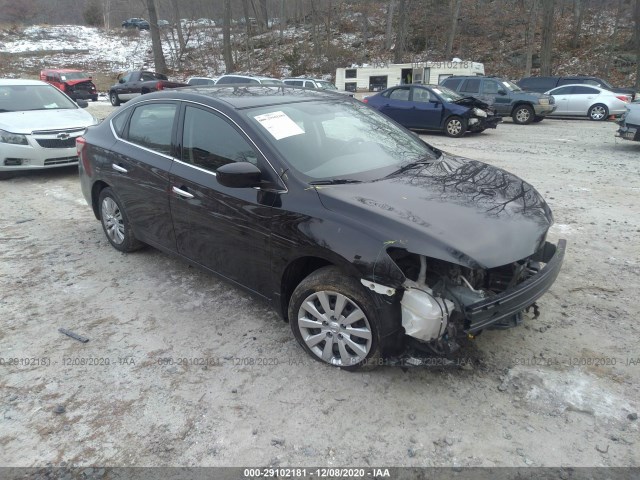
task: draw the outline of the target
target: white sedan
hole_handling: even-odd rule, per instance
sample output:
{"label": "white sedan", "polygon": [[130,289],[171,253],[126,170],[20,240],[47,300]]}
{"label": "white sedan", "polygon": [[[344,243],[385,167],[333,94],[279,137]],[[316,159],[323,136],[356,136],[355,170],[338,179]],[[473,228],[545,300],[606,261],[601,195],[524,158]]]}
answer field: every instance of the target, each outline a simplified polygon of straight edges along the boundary
{"label": "white sedan", "polygon": [[66,95],[51,85],[41,81],[18,79],[12,80],[0,79],[0,179],[8,178],[18,171],[60,167],[77,164],[78,160],[75,143],[76,138],[80,136],[88,126],[96,124],[97,120],[90,114],[82,109],[79,105],[88,106],[84,100],[77,104]]}
{"label": "white sedan", "polygon": [[587,116],[592,120],[600,121],[605,120],[611,115],[620,115],[625,112],[625,108],[630,99],[625,95],[613,92],[600,87],[582,84],[570,84],[555,88],[544,93],[554,96],[557,109],[548,116]]}

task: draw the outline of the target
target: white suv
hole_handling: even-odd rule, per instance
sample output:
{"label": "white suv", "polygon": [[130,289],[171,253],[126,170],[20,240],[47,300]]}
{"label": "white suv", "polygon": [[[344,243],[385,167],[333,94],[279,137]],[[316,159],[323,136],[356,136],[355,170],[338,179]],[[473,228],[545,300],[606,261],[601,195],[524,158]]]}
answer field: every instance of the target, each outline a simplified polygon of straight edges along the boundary
{"label": "white suv", "polygon": [[282,86],[283,82],[280,80],[268,77],[260,76],[240,75],[230,74],[228,75],[224,75],[217,80],[216,85],[231,84],[261,84],[267,86]]}

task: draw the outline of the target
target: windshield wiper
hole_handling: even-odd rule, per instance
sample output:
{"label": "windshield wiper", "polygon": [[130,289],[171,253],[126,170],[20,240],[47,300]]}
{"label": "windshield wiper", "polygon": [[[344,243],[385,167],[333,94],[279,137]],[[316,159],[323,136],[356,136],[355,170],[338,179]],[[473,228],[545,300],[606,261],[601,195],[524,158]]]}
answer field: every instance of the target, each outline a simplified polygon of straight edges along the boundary
{"label": "windshield wiper", "polygon": [[390,177],[395,175],[400,174],[406,171],[416,168],[416,167],[428,165],[434,161],[434,159],[424,159],[422,160],[421,160],[409,163],[408,164],[403,166],[397,170],[386,176],[386,177]]}
{"label": "windshield wiper", "polygon": [[359,180],[344,178],[335,178],[337,179],[321,180],[315,181],[308,183],[313,186],[318,185],[333,185],[342,184],[363,183]]}

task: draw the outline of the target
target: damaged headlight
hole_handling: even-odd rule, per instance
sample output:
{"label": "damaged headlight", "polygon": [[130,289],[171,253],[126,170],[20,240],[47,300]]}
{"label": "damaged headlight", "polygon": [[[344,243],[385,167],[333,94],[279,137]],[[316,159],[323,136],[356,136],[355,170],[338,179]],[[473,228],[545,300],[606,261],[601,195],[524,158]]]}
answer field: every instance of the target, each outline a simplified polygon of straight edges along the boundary
{"label": "damaged headlight", "polygon": [[478,117],[483,117],[481,118],[487,117],[487,112],[483,110],[478,108],[474,108],[472,111],[474,115],[475,115]]}

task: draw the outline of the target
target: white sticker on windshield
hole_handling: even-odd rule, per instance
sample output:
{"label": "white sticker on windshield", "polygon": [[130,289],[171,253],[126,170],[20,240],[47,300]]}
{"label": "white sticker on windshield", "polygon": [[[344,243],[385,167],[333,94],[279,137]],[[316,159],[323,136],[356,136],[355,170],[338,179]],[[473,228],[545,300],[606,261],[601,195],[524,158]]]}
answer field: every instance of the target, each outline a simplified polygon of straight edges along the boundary
{"label": "white sticker on windshield", "polygon": [[438,94],[442,94],[442,91],[436,88],[431,89],[436,93]]}
{"label": "white sticker on windshield", "polygon": [[305,133],[303,129],[298,126],[295,122],[282,111],[279,111],[260,115],[253,117],[277,140]]}

